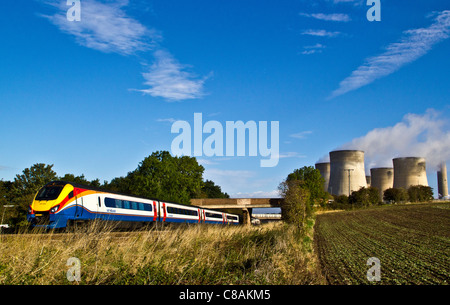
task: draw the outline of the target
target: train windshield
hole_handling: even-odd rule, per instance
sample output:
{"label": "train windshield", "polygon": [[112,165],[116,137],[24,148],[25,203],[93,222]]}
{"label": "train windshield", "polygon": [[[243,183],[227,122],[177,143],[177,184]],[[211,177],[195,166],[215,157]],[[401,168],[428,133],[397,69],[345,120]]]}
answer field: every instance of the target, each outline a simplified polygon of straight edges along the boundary
{"label": "train windshield", "polygon": [[41,189],[36,197],[35,201],[36,200],[53,200],[57,199],[61,192],[64,186],[60,185],[55,185],[53,186],[46,186]]}

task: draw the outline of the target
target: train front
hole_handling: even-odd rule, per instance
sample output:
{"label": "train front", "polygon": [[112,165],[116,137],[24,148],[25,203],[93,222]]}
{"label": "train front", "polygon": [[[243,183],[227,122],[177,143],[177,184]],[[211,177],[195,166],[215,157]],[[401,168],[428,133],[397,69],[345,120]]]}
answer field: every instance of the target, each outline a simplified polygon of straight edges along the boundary
{"label": "train front", "polygon": [[70,217],[63,207],[67,206],[68,202],[73,196],[74,187],[69,183],[61,181],[53,181],[42,187],[37,193],[28,211],[27,218],[31,225],[51,229],[66,227],[67,221]]}

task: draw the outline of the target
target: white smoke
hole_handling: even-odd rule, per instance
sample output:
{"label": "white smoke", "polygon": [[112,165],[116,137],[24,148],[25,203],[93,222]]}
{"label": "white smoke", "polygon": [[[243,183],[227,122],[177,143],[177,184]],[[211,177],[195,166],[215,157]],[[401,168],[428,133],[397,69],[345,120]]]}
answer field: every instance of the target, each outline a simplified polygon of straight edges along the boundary
{"label": "white smoke", "polygon": [[436,170],[442,162],[450,160],[450,135],[449,120],[445,118],[438,112],[433,109],[428,109],[424,115],[412,114],[406,114],[402,121],[390,127],[380,128],[373,129],[364,136],[355,139],[337,149],[346,149],[363,150],[365,154],[366,171],[374,167],[392,167],[392,159],[398,157],[424,157],[426,160],[427,168]]}

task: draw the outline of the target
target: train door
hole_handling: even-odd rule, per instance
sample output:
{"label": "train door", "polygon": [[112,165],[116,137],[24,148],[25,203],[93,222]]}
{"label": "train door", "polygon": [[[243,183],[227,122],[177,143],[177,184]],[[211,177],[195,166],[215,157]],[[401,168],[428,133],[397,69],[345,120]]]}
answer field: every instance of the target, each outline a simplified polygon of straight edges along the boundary
{"label": "train door", "polygon": [[80,197],[76,196],[76,202],[75,206],[76,206],[75,212],[75,216],[76,218],[80,218],[82,216],[83,212],[83,197]]}

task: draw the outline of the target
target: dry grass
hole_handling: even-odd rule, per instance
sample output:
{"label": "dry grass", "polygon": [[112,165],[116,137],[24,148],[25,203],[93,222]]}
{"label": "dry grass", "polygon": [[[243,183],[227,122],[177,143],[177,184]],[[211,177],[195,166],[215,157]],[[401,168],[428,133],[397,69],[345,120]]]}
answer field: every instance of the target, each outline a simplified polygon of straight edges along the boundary
{"label": "dry grass", "polygon": [[74,284],[203,284],[207,285],[222,284],[323,284],[324,280],[320,273],[311,242],[312,233],[305,235],[282,223],[273,223],[257,227],[235,226],[231,227],[199,225],[129,232],[115,232],[109,228],[99,228],[96,224],[83,233],[45,234],[32,233],[0,236],[0,284],[71,284],[65,276],[70,267],[65,265],[70,257],[77,257],[81,262],[81,281]]}

